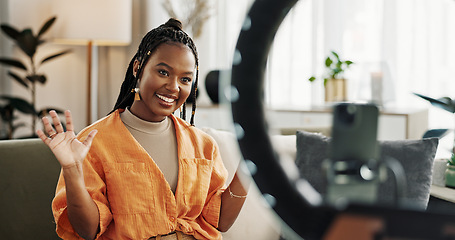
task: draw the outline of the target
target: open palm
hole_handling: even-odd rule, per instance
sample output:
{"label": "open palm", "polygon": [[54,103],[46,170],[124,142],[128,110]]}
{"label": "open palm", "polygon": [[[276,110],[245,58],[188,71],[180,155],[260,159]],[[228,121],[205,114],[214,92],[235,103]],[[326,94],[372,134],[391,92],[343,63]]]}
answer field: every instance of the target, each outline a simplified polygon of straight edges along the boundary
{"label": "open palm", "polygon": [[49,138],[42,130],[37,130],[38,135],[41,139],[52,151],[63,169],[69,167],[76,165],[80,166],[89,150],[94,137],[96,134],[96,130],[91,131],[86,139],[82,142],[77,139],[74,130],[74,126],[72,121],[71,112],[67,110],[65,113],[67,130],[65,132],[56,111],[49,111],[54,126],[53,128],[47,116],[42,119],[45,131],[49,134]]}

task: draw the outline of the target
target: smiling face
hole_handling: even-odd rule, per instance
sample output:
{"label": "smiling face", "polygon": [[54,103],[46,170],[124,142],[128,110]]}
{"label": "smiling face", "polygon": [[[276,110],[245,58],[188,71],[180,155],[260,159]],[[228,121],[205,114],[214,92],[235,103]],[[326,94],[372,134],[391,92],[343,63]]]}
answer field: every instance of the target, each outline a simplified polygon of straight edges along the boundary
{"label": "smiling face", "polygon": [[[190,48],[180,43],[164,43],[157,47],[148,60],[143,69],[141,75],[138,79],[138,86],[140,90],[141,101],[134,101],[130,109],[132,113],[143,120],[155,122],[161,121],[170,115],[184,103],[190,94],[192,83],[194,76],[196,64],[194,55]],[[136,76],[140,62],[136,60],[134,64],[133,74]]]}

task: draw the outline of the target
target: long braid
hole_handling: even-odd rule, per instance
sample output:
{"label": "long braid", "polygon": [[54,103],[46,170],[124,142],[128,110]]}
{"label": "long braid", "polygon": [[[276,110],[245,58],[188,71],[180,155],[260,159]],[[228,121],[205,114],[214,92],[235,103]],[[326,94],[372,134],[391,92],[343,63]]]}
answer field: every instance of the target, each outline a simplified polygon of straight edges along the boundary
{"label": "long braid", "polygon": [[194,119],[196,108],[196,97],[198,82],[199,71],[199,67],[197,67],[196,71],[196,75],[194,91],[192,94],[193,96],[192,114],[191,116],[190,123],[193,127],[194,125]]}
{"label": "long braid", "polygon": [[[115,105],[112,112],[118,109],[124,109],[132,105],[134,101],[134,93],[131,92],[137,85],[138,80],[142,74],[142,70],[151,55],[152,55],[159,45],[169,42],[174,42],[181,43],[189,47],[194,54],[196,66],[196,77],[194,90],[192,94],[194,99],[190,124],[194,126],[194,118],[196,106],[196,102],[195,100],[198,81],[199,69],[198,53],[195,45],[193,41],[182,29],[181,21],[171,18],[165,23],[147,33],[143,38],[136,53],[130,62]],[[133,71],[135,59],[139,61],[139,65],[137,73],[135,78]],[[182,109],[183,113],[181,113],[182,118],[186,120],[186,104],[183,104]]]}

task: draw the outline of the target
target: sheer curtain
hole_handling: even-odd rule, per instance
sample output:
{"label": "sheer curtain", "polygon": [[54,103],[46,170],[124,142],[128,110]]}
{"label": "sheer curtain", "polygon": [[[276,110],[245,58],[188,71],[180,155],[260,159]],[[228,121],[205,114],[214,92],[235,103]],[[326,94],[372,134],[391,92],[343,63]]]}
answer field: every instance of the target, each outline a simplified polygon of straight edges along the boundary
{"label": "sheer curtain", "polygon": [[378,71],[383,72],[383,100],[385,106],[403,108],[430,108],[430,126],[436,127],[443,126],[452,128],[453,122],[446,117],[440,118],[435,115],[446,113],[433,110],[425,101],[413,96],[412,91],[436,97],[448,96],[455,97],[455,80],[450,72],[455,68],[455,61],[452,57],[455,53],[455,2],[451,0],[342,0],[300,0],[288,15],[278,31],[269,59],[267,73],[266,100],[269,105],[277,107],[318,105],[324,104],[322,80],[311,83],[307,80],[311,76],[321,77],[324,72],[324,61],[330,51],[336,51],[342,59],[348,59],[356,62],[344,75],[348,80],[348,100],[371,100],[371,73]]}

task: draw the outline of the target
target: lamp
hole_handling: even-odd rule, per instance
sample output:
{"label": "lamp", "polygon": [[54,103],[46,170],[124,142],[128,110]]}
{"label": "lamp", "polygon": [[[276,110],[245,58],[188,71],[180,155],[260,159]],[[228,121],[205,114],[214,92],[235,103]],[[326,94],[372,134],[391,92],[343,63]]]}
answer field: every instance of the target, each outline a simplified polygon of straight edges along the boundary
{"label": "lamp", "polygon": [[98,46],[126,46],[131,42],[132,16],[132,0],[76,0],[54,0],[52,6],[54,14],[58,16],[58,20],[55,25],[54,30],[54,42],[61,44],[82,45],[87,46],[87,110],[87,126],[97,119],[97,112],[98,72]]}

